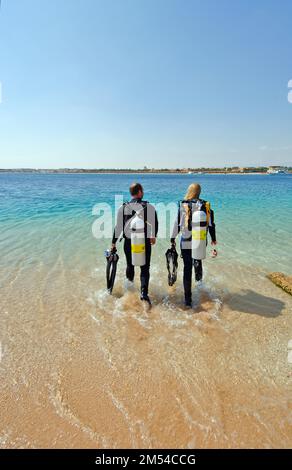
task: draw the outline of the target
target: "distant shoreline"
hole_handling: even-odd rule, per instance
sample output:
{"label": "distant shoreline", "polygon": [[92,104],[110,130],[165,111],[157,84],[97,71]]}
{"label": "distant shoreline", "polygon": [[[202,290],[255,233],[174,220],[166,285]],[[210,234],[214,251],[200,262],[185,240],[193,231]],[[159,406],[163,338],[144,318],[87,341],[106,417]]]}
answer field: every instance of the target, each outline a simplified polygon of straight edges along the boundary
{"label": "distant shoreline", "polygon": [[[0,174],[5,173],[42,174],[140,174],[144,175],[151,174],[168,174],[196,176],[201,176],[206,174],[239,175],[266,175],[269,168],[277,168],[276,166],[274,167],[265,167],[237,169],[238,168],[218,169],[220,168],[213,169],[209,168],[195,169],[125,169],[72,169],[68,168],[52,169],[36,169],[30,168],[8,169],[0,169]],[[286,168],[286,173],[292,174],[292,168]]]}

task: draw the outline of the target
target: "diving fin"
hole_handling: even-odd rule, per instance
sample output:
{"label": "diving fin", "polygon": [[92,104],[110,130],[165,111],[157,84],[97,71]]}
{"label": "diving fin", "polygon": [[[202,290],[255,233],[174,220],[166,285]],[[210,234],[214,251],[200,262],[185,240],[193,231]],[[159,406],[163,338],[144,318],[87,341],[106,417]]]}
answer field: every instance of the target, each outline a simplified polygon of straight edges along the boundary
{"label": "diving fin", "polygon": [[112,251],[108,250],[104,253],[107,261],[106,272],[106,277],[107,289],[110,294],[112,294],[113,288],[114,286],[117,269],[117,265],[118,263],[119,257],[116,251],[112,250]]}
{"label": "diving fin", "polygon": [[178,259],[178,254],[174,245],[171,248],[167,250],[165,254],[168,273],[168,285],[172,287],[175,283],[177,279]]}

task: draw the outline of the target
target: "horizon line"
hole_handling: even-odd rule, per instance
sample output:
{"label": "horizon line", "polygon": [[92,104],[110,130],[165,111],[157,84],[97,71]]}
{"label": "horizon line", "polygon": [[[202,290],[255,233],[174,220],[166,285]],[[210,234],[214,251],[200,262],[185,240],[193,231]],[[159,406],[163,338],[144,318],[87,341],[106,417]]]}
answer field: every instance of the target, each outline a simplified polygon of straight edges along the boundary
{"label": "horizon line", "polygon": [[230,165],[220,166],[183,167],[178,167],[150,168],[146,167],[142,168],[121,168],[113,167],[115,168],[99,167],[56,167],[52,168],[44,167],[18,167],[0,168],[0,171],[62,171],[60,170],[75,171],[77,170],[82,171],[128,171],[132,172],[137,171],[145,172],[145,173],[153,171],[189,171],[212,170],[217,170],[236,169],[240,170],[251,169],[281,168],[292,168],[292,166],[286,165],[256,165],[246,166]]}

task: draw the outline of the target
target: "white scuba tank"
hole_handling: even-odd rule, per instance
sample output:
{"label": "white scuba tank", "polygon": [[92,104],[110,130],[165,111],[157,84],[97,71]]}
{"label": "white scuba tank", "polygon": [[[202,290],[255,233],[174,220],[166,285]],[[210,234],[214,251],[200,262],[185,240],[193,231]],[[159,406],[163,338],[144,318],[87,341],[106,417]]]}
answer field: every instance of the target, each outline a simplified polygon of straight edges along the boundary
{"label": "white scuba tank", "polygon": [[192,259],[202,260],[206,258],[207,234],[207,214],[199,208],[192,213]]}
{"label": "white scuba tank", "polygon": [[131,233],[131,244],[132,266],[143,266],[146,264],[145,241],[145,226],[144,221],[139,215],[135,215],[132,220],[130,225]]}

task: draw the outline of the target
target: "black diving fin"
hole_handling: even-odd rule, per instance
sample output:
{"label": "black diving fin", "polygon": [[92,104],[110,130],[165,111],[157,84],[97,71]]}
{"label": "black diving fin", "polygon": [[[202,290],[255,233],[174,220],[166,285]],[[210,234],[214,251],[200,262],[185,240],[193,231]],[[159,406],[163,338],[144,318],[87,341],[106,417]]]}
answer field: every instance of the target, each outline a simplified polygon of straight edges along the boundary
{"label": "black diving fin", "polygon": [[175,283],[177,279],[178,259],[178,254],[174,245],[171,248],[167,250],[165,254],[168,273],[168,285],[172,287]]}
{"label": "black diving fin", "polygon": [[110,294],[112,294],[113,289],[115,281],[117,269],[117,265],[118,263],[119,257],[116,251],[116,250],[108,250],[105,252],[105,256],[107,261],[106,271],[106,275],[107,289]]}

